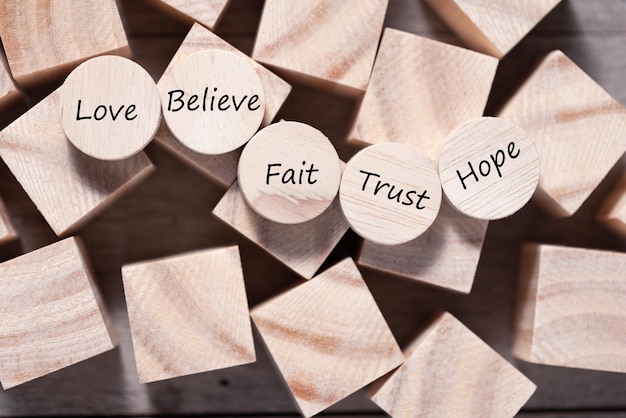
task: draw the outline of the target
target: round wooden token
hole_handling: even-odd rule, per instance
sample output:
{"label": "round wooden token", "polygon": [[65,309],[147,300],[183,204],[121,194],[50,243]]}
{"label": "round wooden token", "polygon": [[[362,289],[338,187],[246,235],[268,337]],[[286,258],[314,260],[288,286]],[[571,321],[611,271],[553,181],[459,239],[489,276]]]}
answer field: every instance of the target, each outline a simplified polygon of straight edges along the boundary
{"label": "round wooden token", "polygon": [[232,53],[220,50],[207,50],[191,54],[176,65],[170,73],[160,82],[163,113],[168,126],[174,135],[189,148],[199,153],[215,155],[230,152],[245,144],[257,131],[263,119],[265,108],[265,101],[262,83],[254,68],[244,59]]}
{"label": "round wooden token", "polygon": [[301,223],[315,218],[327,209],[336,197],[341,179],[341,165],[337,152],[328,138],[320,131],[306,124],[298,122],[280,122],[268,126],[257,133],[244,148],[239,161],[238,172],[238,180],[243,196],[254,211],[265,218],[278,223],[290,224]]}
{"label": "round wooden token", "polygon": [[153,138],[159,126],[161,117],[161,107],[159,95],[154,80],[141,66],[128,59],[116,56],[102,56],[88,60],[80,65],[66,78],[60,93],[62,126],[69,141],[85,154],[101,160],[119,160],[127,158],[141,151]]}
{"label": "round wooden token", "polygon": [[406,145],[397,143],[382,143],[367,147],[356,154],[348,163],[344,171],[339,192],[341,207],[352,229],[365,239],[379,244],[390,245],[402,244],[415,239],[427,229],[434,221],[440,208],[442,193],[438,175],[434,163],[415,149]]}
{"label": "round wooden token", "polygon": [[499,219],[513,214],[525,205],[533,195],[539,182],[540,166],[537,150],[526,132],[511,122],[498,118],[486,117],[469,121],[457,128],[449,135],[444,144],[439,163],[439,172],[443,189],[448,199],[459,211],[476,218],[488,220]]}

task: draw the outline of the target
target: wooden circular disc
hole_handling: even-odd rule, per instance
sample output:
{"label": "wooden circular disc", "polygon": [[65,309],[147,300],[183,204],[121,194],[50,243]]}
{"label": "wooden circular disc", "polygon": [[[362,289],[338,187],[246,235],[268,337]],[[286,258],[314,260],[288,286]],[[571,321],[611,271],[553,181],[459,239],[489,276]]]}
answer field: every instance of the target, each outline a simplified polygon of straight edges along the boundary
{"label": "wooden circular disc", "polygon": [[149,74],[139,65],[128,59],[116,56],[101,56],[89,60],[79,65],[66,79],[60,92],[62,113],[61,120],[63,129],[70,142],[85,154],[101,160],[119,160],[127,158],[141,151],[153,138],[159,126],[161,117],[161,104],[156,84]]}
{"label": "wooden circular disc", "polygon": [[390,245],[402,244],[417,238],[434,222],[440,208],[442,193],[438,175],[433,162],[412,147],[397,143],[382,143],[367,147],[356,154],[348,163],[344,171],[339,192],[341,207],[352,229],[365,239],[379,244]]}
{"label": "wooden circular disc", "polygon": [[263,119],[265,108],[265,101],[262,83],[254,68],[244,59],[229,52],[218,50],[207,50],[191,54],[175,66],[171,72],[160,82],[163,113],[168,126],[174,135],[189,148],[199,153],[215,155],[230,152],[245,144],[257,131]]}
{"label": "wooden circular disc", "polygon": [[337,152],[328,138],[320,131],[306,124],[298,122],[280,122],[268,126],[257,133],[244,148],[239,161],[238,172],[238,180],[243,196],[254,211],[265,218],[278,223],[290,224],[301,223],[315,218],[327,209],[336,197],[341,179],[341,165]]}
{"label": "wooden circular disc", "polygon": [[439,172],[443,189],[448,199],[459,211],[476,218],[488,220],[499,219],[513,214],[525,205],[533,195],[538,184],[540,171],[539,157],[536,148],[525,131],[509,121],[491,117],[486,117],[469,121],[456,129],[446,139],[439,162]]}

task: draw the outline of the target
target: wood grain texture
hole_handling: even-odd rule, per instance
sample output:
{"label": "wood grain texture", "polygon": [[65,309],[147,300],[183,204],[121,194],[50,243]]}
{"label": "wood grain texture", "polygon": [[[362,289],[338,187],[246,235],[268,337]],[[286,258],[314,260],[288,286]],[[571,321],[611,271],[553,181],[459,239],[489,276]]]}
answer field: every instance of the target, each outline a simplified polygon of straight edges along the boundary
{"label": "wood grain texture", "polygon": [[406,360],[400,367],[383,380],[371,395],[372,400],[394,418],[423,417],[514,417],[536,389],[535,385],[457,319],[449,313],[442,313],[418,336],[404,352]]}
{"label": "wood grain texture", "polygon": [[614,186],[610,192],[605,198],[596,215],[598,221],[602,223],[609,228],[621,235],[626,237],[626,173],[623,173],[620,179]]}
{"label": "wood grain texture", "polygon": [[388,0],[376,0],[365,2],[354,0],[338,2],[331,0],[319,0],[304,2],[294,2],[287,0],[269,0],[265,3],[252,57],[260,62],[285,71],[294,76],[322,86],[334,88],[346,92],[350,91],[362,93],[367,86],[383,24]]}
{"label": "wood grain texture", "polygon": [[306,283],[298,286],[266,302],[252,311],[251,316],[278,368],[304,416],[308,417],[318,413],[403,363],[403,357],[401,351],[352,259],[346,259]]}
{"label": "wood grain texture", "polygon": [[[270,221],[262,217],[252,210],[246,202],[241,193],[237,182],[235,182],[213,210],[215,216],[261,247],[271,255],[304,278],[311,279],[348,229],[348,224],[341,210],[338,199],[334,201],[328,209],[316,218],[300,224],[281,224]],[[299,237],[298,240],[291,240],[287,237]]]}
{"label": "wood grain texture", "polygon": [[426,2],[470,48],[499,58],[505,55],[540,21],[562,0],[534,0],[524,1],[508,0],[493,2],[486,0],[426,0]]}
{"label": "wood grain texture", "polygon": [[61,126],[59,90],[56,90],[13,123],[0,132],[0,154],[4,161],[56,234],[60,236],[67,235],[79,228],[108,204],[138,183],[153,171],[154,167],[143,153],[119,162],[108,162],[96,160],[81,153],[72,146],[66,138]]}
{"label": "wood grain texture", "polygon": [[363,244],[357,263],[360,265],[458,292],[467,293],[471,291],[487,228],[488,221],[471,218],[457,211],[444,199],[438,216],[432,226],[421,236],[405,244],[392,246],[381,245],[366,241]]}
{"label": "wood grain texture", "polygon": [[153,5],[163,10],[176,19],[186,23],[198,22],[209,29],[213,29],[218,23],[230,0],[147,0]]}
{"label": "wood grain texture", "polygon": [[512,121],[525,130],[534,141],[541,160],[541,175],[536,201],[553,216],[569,216],[576,212],[626,150],[626,110],[601,87],[559,50],[549,54],[499,113],[500,117]]}
{"label": "wood grain texture", "polygon": [[0,245],[2,245],[15,240],[18,238],[18,235],[5,205],[4,201],[0,197]]}
{"label": "wood grain texture", "polygon": [[387,28],[384,33],[370,81],[349,137],[351,141],[368,144],[387,142],[397,142],[411,145],[433,160],[437,160],[446,137],[451,131],[462,123],[483,115],[498,63],[495,58],[458,47],[393,29]]}
{"label": "wood grain texture", "polygon": [[544,245],[527,244],[523,249],[518,300],[515,338],[513,352],[516,357],[529,362],[558,366],[626,373],[626,322],[623,318],[623,307],[626,303],[626,281],[623,274],[626,264],[626,253]]}
{"label": "wood grain texture", "polygon": [[238,167],[238,184],[243,195],[250,207],[261,216],[273,222],[288,224],[295,224],[310,221],[324,212],[336,198],[342,174],[341,161],[332,143],[322,132],[307,124],[299,122],[280,121],[261,130],[248,142],[242,152]]}
{"label": "wood grain texture", "polygon": [[446,139],[439,161],[439,171],[442,187],[448,200],[456,208],[469,216],[489,220],[500,219],[512,215],[524,206],[534,194],[539,180],[540,166],[536,148],[526,132],[510,122],[497,118],[488,117],[471,120],[456,128]]}
{"label": "wood grain texture", "polygon": [[200,251],[156,260],[126,265],[121,269],[139,381],[146,383],[255,362],[255,353],[244,281],[239,252],[236,246]]}
{"label": "wood grain texture", "polygon": [[109,321],[104,310],[85,257],[74,237],[62,241],[0,264],[0,292],[3,302],[0,306],[0,315],[3,319],[0,324],[0,381],[4,389],[8,389],[115,348],[116,344],[109,328]]}
{"label": "wood grain texture", "polygon": [[0,7],[0,34],[8,60],[12,75],[19,84],[31,85],[66,75],[74,67],[87,58],[103,54],[129,55],[130,51],[120,16],[114,0],[30,0],[26,1],[3,1]]}
{"label": "wood grain texture", "polygon": [[61,112],[61,123],[68,140],[81,151],[94,158],[110,161],[122,160],[138,154],[152,140],[161,122],[161,102],[154,80],[139,64],[122,57],[108,55],[92,58],[81,64],[69,74],[60,90]]}
{"label": "wood grain texture", "polygon": [[4,109],[12,104],[19,98],[21,94],[14,84],[11,78],[10,74],[5,66],[4,58],[0,57],[0,111]]}

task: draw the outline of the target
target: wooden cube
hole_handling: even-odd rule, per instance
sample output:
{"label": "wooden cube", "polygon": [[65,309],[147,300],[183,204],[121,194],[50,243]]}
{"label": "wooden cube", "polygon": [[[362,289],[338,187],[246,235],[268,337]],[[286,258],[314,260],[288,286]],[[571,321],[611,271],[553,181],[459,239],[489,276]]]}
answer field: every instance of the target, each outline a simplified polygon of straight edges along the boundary
{"label": "wooden cube", "polygon": [[536,386],[470,330],[448,312],[438,316],[411,344],[405,351],[406,360],[402,366],[378,383],[371,395],[373,401],[394,418],[415,417],[514,417],[534,392]]}
{"label": "wooden cube", "polygon": [[307,222],[296,224],[281,224],[270,221],[257,214],[247,203],[242,194],[236,181],[212,211],[214,215],[233,228],[305,279],[311,279],[348,229],[349,226],[340,208],[339,200],[335,199],[329,208],[319,216]]}
{"label": "wooden cube", "polygon": [[[254,67],[262,82],[265,96],[265,112],[262,124],[264,126],[272,122],[291,90],[291,86],[286,82],[264,67],[196,22],[192,27],[163,74],[162,78],[169,74],[177,64],[192,53],[209,49],[214,49],[228,51],[246,59]],[[232,184],[236,177],[238,160],[241,150],[236,150],[227,154],[217,155],[205,155],[193,151],[181,143],[171,132],[163,120],[160,128],[155,136],[154,141],[171,152],[197,170],[226,188]],[[161,88],[161,83],[156,84]]]}
{"label": "wooden cube", "polygon": [[97,160],[87,156],[74,148],[66,138],[61,125],[59,91],[58,89],[0,132],[0,153],[4,161],[56,234],[62,236],[72,233],[109,204],[152,172],[154,168],[143,152],[125,160],[113,162]]}
{"label": "wooden cube", "polygon": [[0,381],[4,389],[8,389],[110,350],[115,347],[108,319],[84,255],[75,239],[69,238],[0,264],[0,352]]}
{"label": "wooden cube", "polygon": [[626,171],[605,199],[597,214],[597,220],[619,234],[626,237]]}
{"label": "wooden cube", "polygon": [[367,86],[383,24],[388,0],[344,0],[339,2],[332,0],[293,1],[289,0],[266,0],[257,36],[253,54],[254,59],[285,72],[303,81],[351,95],[360,95]]}
{"label": "wooden cube", "polygon": [[236,246],[202,251],[124,266],[122,273],[136,364],[140,382],[145,383],[250,363],[256,360],[245,287],[239,252]]}
{"label": "wooden cube", "polygon": [[413,146],[433,160],[438,160],[444,142],[448,134],[460,124],[483,115],[498,63],[497,59],[486,55],[393,29],[386,28],[384,32],[371,79],[349,137],[351,141],[366,144],[386,142],[398,142]]}
{"label": "wooden cube", "polygon": [[517,357],[528,362],[558,366],[626,373],[626,315],[623,310],[626,305],[626,254],[614,252],[544,245],[526,244],[523,249],[518,306],[513,353]]}
{"label": "wooden cube", "polygon": [[278,369],[282,375],[302,414],[307,417],[318,413],[378,378],[401,364],[404,359],[396,341],[352,259],[346,259],[313,279],[282,294],[254,309],[251,315]]}
{"label": "wooden cube", "polygon": [[504,107],[498,116],[515,123],[527,132],[534,141],[541,160],[541,170],[539,187],[534,200],[553,216],[569,216],[577,211],[626,150],[626,110],[567,57],[560,51],[554,51],[548,55]]}
{"label": "wooden cube", "polygon": [[230,0],[147,0],[153,5],[161,9],[176,19],[185,23],[197,22],[209,29],[213,29],[218,22],[226,8]]}
{"label": "wooden cube", "polygon": [[488,221],[471,218],[455,210],[447,202],[443,200],[439,214],[433,225],[422,235],[414,240],[402,245],[388,246],[380,245],[365,241],[358,259],[358,264],[458,292],[467,293],[471,291],[487,228]]}
{"label": "wooden cube", "polygon": [[525,37],[527,33],[553,9],[562,0],[500,0],[496,1],[484,0],[425,0],[450,28],[472,49],[500,58],[507,54],[515,45]]}
{"label": "wooden cube", "polygon": [[91,57],[104,54],[130,55],[129,47],[115,0],[89,0],[73,1],[40,0],[36,1],[0,1],[0,33],[12,74],[18,84],[29,85],[64,76],[81,62]]}

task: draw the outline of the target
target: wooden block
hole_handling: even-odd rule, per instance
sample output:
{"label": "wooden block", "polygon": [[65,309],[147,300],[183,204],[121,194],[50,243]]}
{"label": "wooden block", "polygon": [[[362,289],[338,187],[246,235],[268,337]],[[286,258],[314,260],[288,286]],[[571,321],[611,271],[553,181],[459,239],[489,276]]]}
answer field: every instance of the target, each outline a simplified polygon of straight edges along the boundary
{"label": "wooden block", "polygon": [[402,366],[383,379],[371,395],[372,400],[393,418],[418,417],[514,417],[537,388],[534,384],[471,331],[449,313],[443,313],[438,316],[411,344],[404,352],[406,359]]}
{"label": "wooden block", "polygon": [[383,245],[394,245],[406,243],[416,238],[429,228],[436,218],[440,208],[442,192],[438,173],[433,162],[415,149],[407,145],[395,143],[385,143],[370,146],[360,151],[349,160],[342,178],[339,195],[342,209],[352,229],[364,239]]}
{"label": "wooden block", "polygon": [[535,143],[541,162],[540,180],[536,200],[545,210],[556,216],[568,216],[575,213],[626,150],[626,110],[559,50],[548,55],[504,107],[499,116],[516,124],[526,131]]}
{"label": "wooden block", "polygon": [[306,283],[298,286],[272,299],[253,310],[251,316],[301,412],[306,417],[316,414],[358,390],[401,364],[404,359],[402,353],[352,259],[346,259]]}
{"label": "wooden block", "polygon": [[176,19],[186,23],[198,22],[209,29],[213,29],[218,23],[230,0],[147,0],[152,4],[161,9]]}
{"label": "wooden block", "polygon": [[523,247],[523,252],[513,353],[517,357],[528,362],[558,366],[626,373],[626,325],[623,308],[626,304],[626,280],[623,275],[626,268],[626,254],[613,252],[543,245],[528,244]]}
{"label": "wooden block", "polygon": [[116,346],[105,310],[84,254],[74,238],[64,240],[0,264],[0,293],[2,300],[0,308],[0,381],[4,389],[8,389],[110,350]]}
{"label": "wooden block", "polygon": [[368,83],[387,7],[388,0],[376,0],[364,2],[359,0],[336,1],[330,0],[319,0],[303,2],[295,2],[288,0],[266,0],[253,53],[254,59],[283,71],[301,80],[306,81],[347,94],[362,94]]}
{"label": "wooden block", "polygon": [[118,11],[115,0],[82,0],[78,3],[51,0],[32,1],[3,1],[0,5],[0,33],[12,75],[19,85],[31,85],[47,80],[62,77],[81,62],[91,57],[104,54],[129,55],[130,51],[122,23]]}
{"label": "wooden block", "polygon": [[62,236],[70,234],[81,226],[127,190],[137,184],[153,171],[154,167],[143,153],[122,161],[114,162],[96,160],[77,151],[66,138],[61,125],[60,110],[60,94],[58,89],[6,128],[0,134],[0,153],[6,164],[57,235]]}
{"label": "wooden block", "polygon": [[626,237],[626,173],[624,173],[621,178],[608,195],[598,211],[597,216],[598,221],[599,221],[614,231]]}
{"label": "wooden block", "polygon": [[272,222],[262,217],[252,210],[246,202],[241,193],[237,182],[235,182],[213,210],[213,214],[263,249],[298,274],[306,279],[312,278],[315,273],[348,229],[348,224],[341,210],[338,199],[335,200],[327,210],[313,220],[298,224],[281,224]]}
{"label": "wooden block", "polygon": [[270,221],[287,224],[301,223],[314,219],[326,210],[336,198],[342,174],[341,161],[332,143],[323,133],[309,125],[299,122],[281,121],[259,131],[244,148],[238,165],[238,181],[241,191],[249,206],[260,215]]}
{"label": "wooden block", "polygon": [[390,246],[375,244],[365,240],[358,259],[358,265],[372,268],[458,292],[467,293],[471,291],[487,228],[488,221],[470,218],[454,209],[444,200],[437,218],[431,227],[422,235],[414,240],[402,245]]}
{"label": "wooden block", "polygon": [[161,98],[164,118],[169,128],[179,141],[196,152],[211,155],[222,154],[233,151],[246,143],[257,131],[264,117],[265,111],[265,102],[262,83],[254,68],[244,59],[233,53],[221,50],[206,50],[191,54],[176,64],[170,73],[161,78]]}
{"label": "wooden block", "polygon": [[61,89],[61,124],[67,137],[73,145],[86,154],[97,159],[113,161],[128,158],[140,152],[153,139],[161,120],[161,101],[155,83],[150,75],[139,65],[128,59],[116,56],[101,56],[86,61],[73,70],[66,79]]}
{"label": "wooden block", "polygon": [[2,60],[4,59],[0,58],[0,111],[4,109],[11,104],[17,101],[21,94],[15,86],[7,69],[3,64]]}
{"label": "wooden block", "polygon": [[483,115],[498,63],[496,58],[393,29],[386,28],[384,32],[371,79],[350,135],[351,140],[367,144],[386,142],[397,142],[411,145],[433,160],[437,160],[446,136],[460,124]]}
{"label": "wooden block", "polygon": [[15,240],[19,237],[14,227],[6,207],[3,200],[0,197],[0,245],[2,245]]}
{"label": "wooden block", "polygon": [[222,248],[207,250],[123,266],[122,275],[136,364],[140,382],[145,383],[255,362],[255,353],[244,281],[239,252],[236,246]]}
{"label": "wooden block", "polygon": [[439,162],[439,174],[444,192],[454,207],[467,215],[481,219],[492,220],[499,219],[512,215],[524,206],[533,195],[537,187],[540,171],[538,154],[534,144],[526,132],[514,124],[499,118],[487,117],[468,121],[454,130],[446,139]]}
{"label": "wooden block", "polygon": [[562,0],[500,0],[496,2],[485,0],[425,0],[450,28],[471,48],[477,51],[500,58],[507,54],[515,45],[525,37],[527,33],[553,9]]}
{"label": "wooden block", "polygon": [[[228,51],[246,59],[256,71],[263,85],[265,100],[265,111],[262,126],[268,125],[274,118],[291,90],[291,86],[273,73],[235,48],[201,25],[196,23],[192,27],[181,45],[165,70],[162,78],[171,72],[177,63],[192,53],[209,49]],[[162,123],[153,140],[200,172],[226,188],[230,186],[236,178],[237,167],[240,150],[220,155],[213,156],[197,153],[185,146],[177,140],[166,125]],[[162,84],[160,79],[157,85],[160,89]]]}

